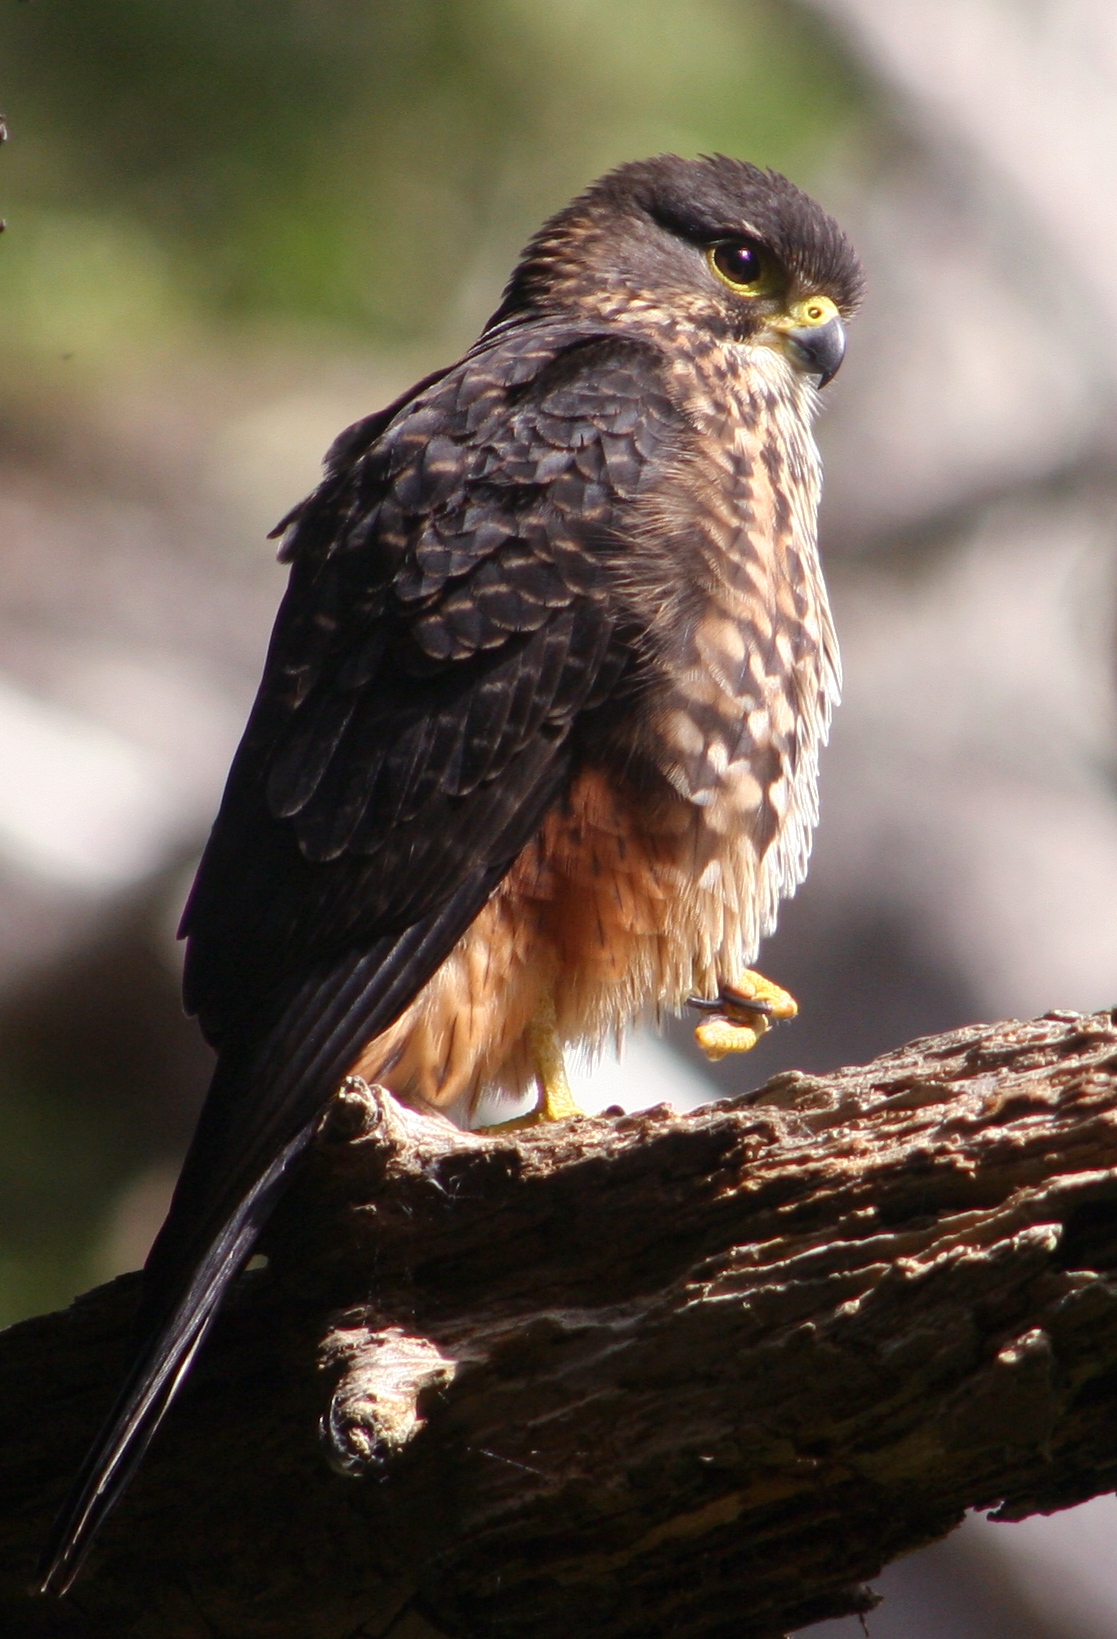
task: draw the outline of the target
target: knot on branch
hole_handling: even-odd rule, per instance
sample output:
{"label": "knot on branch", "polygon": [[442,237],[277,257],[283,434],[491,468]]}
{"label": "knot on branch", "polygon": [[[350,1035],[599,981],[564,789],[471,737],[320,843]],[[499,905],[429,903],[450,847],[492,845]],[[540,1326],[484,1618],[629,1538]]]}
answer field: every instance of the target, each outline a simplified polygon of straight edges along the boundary
{"label": "knot on branch", "polygon": [[372,1331],[357,1314],[347,1324],[344,1316],[323,1343],[322,1356],[326,1368],[343,1370],[320,1427],[333,1468],[340,1473],[357,1478],[378,1467],[403,1448],[424,1422],[418,1405],[423,1391],[450,1382],[456,1365],[425,1338],[410,1335],[398,1326]]}

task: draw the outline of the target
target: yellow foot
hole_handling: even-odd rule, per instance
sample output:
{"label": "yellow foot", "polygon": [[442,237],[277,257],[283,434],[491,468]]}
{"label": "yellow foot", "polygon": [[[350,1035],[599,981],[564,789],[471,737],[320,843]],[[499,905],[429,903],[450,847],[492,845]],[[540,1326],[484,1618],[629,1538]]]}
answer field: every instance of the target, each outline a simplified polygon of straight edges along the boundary
{"label": "yellow foot", "polygon": [[732,985],[724,984],[716,1001],[692,999],[692,1003],[711,1015],[695,1029],[696,1041],[708,1059],[716,1062],[727,1055],[751,1050],[774,1021],[794,1018],[799,1010],[797,1004],[790,994],[757,972],[746,969]]}
{"label": "yellow foot", "polygon": [[560,1121],[585,1114],[575,1102],[567,1078],[562,1048],[558,1038],[554,1003],[548,999],[529,1027],[528,1035],[534,1061],[539,1098],[535,1109],[526,1115],[488,1127],[486,1131],[509,1131],[520,1130],[544,1123]]}

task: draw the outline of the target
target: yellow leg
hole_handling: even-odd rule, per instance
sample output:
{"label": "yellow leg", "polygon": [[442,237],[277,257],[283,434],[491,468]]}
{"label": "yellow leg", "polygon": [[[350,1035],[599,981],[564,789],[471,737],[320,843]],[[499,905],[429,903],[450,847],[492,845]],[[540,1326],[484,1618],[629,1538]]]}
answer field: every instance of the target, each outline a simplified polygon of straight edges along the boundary
{"label": "yellow leg", "polygon": [[585,1114],[574,1100],[567,1078],[563,1053],[557,1032],[557,1024],[553,998],[547,996],[529,1027],[528,1035],[534,1063],[538,1098],[536,1108],[531,1113],[486,1129],[490,1131],[506,1131],[526,1128],[546,1122],[554,1122]]}
{"label": "yellow leg", "polygon": [[718,1061],[729,1053],[750,1051],[774,1021],[794,1018],[798,1011],[798,1005],[790,994],[757,972],[746,969],[732,985],[724,985],[716,1002],[696,1002],[710,1014],[695,1030],[696,1041],[709,1060]]}
{"label": "yellow leg", "polygon": [[533,1054],[539,1099],[534,1115],[538,1121],[559,1121],[583,1113],[575,1102],[567,1078],[563,1053],[558,1037],[553,1000],[549,996],[529,1028],[529,1038]]}

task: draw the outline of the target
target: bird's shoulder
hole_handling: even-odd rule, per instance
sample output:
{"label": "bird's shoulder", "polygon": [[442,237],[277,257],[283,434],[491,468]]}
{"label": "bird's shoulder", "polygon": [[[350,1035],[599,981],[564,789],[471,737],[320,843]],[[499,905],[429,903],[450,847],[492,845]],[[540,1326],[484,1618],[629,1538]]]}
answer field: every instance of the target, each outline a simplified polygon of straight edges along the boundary
{"label": "bird's shoulder", "polygon": [[382,719],[396,698],[404,717],[455,698],[478,715],[485,673],[535,634],[563,632],[573,621],[575,642],[564,654],[567,705],[577,704],[575,654],[588,645],[593,650],[609,618],[610,563],[625,547],[626,523],[641,492],[654,486],[658,468],[685,435],[685,417],[671,398],[668,361],[643,339],[557,324],[525,327],[481,344],[450,370],[428,379],[394,406],[344,432],[328,454],[324,480],[288,523],[281,554],[293,566],[288,591],[279,610],[250,736],[270,758],[269,795],[277,815],[294,814],[299,794],[284,790],[287,769],[301,757],[291,737],[321,754],[334,731],[307,709],[314,695],[327,716],[340,718],[363,692],[375,692]]}
{"label": "bird's shoulder", "polygon": [[[546,487],[557,508],[583,513],[596,497],[580,493],[578,477],[619,497],[634,494],[648,465],[682,430],[686,417],[671,381],[671,361],[662,348],[642,334],[558,322],[514,327],[507,333],[484,338],[454,366],[427,377],[385,409],[354,424],[338,437],[326,455],[324,480],[272,533],[283,533],[282,561],[316,562],[376,546],[384,569],[393,569],[409,543],[402,537],[409,521],[437,514],[450,527],[463,521],[454,514],[455,501],[477,487],[512,500],[523,486]],[[555,487],[557,478],[573,473],[572,482]]]}

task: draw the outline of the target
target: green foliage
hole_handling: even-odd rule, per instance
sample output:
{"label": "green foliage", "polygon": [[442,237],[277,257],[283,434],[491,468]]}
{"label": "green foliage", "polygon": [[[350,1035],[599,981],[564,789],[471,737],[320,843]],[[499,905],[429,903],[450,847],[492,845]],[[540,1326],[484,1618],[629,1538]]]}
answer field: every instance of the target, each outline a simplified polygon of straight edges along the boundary
{"label": "green foliage", "polygon": [[13,139],[0,161],[0,197],[11,228],[5,247],[18,290],[53,291],[54,248],[92,233],[102,270],[110,242],[118,246],[121,280],[156,325],[178,306],[224,318],[325,323],[390,343],[459,332],[476,324],[519,245],[541,218],[605,166],[652,151],[723,149],[807,176],[857,120],[864,103],[856,80],[818,20],[779,0],[327,0],[0,0],[0,91]]}
{"label": "green foliage", "polygon": [[35,1311],[64,1303],[93,1279],[91,1253],[111,1207],[113,1196],[127,1180],[131,1157],[119,1131],[112,1124],[95,1118],[90,1100],[36,1079],[33,1083],[10,1080],[0,1086],[0,1278],[0,1327]]}

